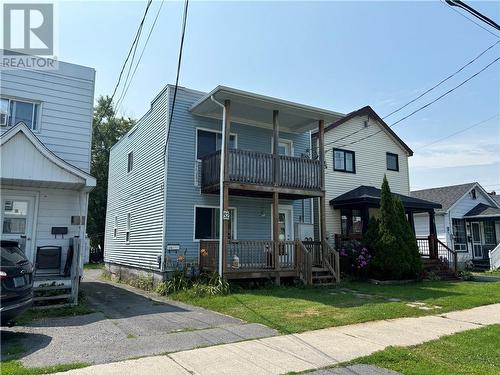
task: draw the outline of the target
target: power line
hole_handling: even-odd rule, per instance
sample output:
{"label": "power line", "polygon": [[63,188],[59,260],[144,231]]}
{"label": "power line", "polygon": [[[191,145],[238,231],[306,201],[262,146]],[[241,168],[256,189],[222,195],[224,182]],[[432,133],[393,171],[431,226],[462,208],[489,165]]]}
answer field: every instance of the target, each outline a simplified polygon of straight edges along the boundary
{"label": "power line", "polygon": [[453,7],[451,7],[447,5],[445,0],[442,0],[442,4],[447,8],[453,11],[464,18],[471,22],[482,29],[489,33],[497,38],[500,38],[500,36],[499,36],[479,23],[463,14],[459,11]]}
{"label": "power line", "polygon": [[175,106],[179,80],[182,57],[183,48],[185,35],[185,31],[187,19],[189,0],[185,0],[183,17],[181,38],[179,51],[178,62],[177,67],[176,80],[172,102],[172,106],[169,121],[166,139],[165,144],[165,152],[168,143],[172,122],[174,111]]}
{"label": "power line", "polygon": [[[449,94],[465,84],[478,75],[484,71],[489,67],[499,60],[500,60],[500,57],[497,58],[484,67],[480,70],[459,84],[438,97],[424,105],[415,110],[409,114],[401,118],[388,127],[392,127],[396,125],[417,113],[426,108],[430,106]],[[381,129],[376,132],[354,141],[347,143],[337,147],[340,148],[357,143],[364,140],[369,138],[385,130]],[[332,148],[324,152],[328,152],[334,149]],[[337,141],[331,142],[336,143]]]}
{"label": "power line", "polygon": [[499,116],[498,112],[497,114],[479,122],[465,128],[461,130],[444,137],[441,138],[429,143],[425,144],[424,145],[417,148],[414,150],[419,150],[429,146],[435,144],[459,134],[476,127],[486,123],[491,120]]}
{"label": "power line", "polygon": [[150,29],[147,37],[135,66],[129,81],[120,98],[117,102],[116,109],[117,110],[119,105],[124,99],[132,82],[141,61],[151,36],[154,29],[164,3],[164,0],[162,0]]}
{"label": "power line", "polygon": [[484,22],[488,25],[498,30],[500,30],[500,26],[496,22],[460,0],[446,0],[446,3],[451,6],[454,6],[459,7],[463,9],[475,17]]}
{"label": "power line", "polygon": [[151,4],[152,0],[149,0],[146,7],[144,14],[134,38],[126,58],[122,66],[118,79],[111,96],[109,100],[108,104],[102,113],[98,121],[97,127],[100,125],[105,114],[109,109],[112,105],[113,99],[121,82],[122,76],[127,65],[127,63],[133,51],[135,46],[138,41],[138,37],[143,24],[148,12],[149,8]]}
{"label": "power line", "polygon": [[385,119],[407,107],[409,105],[413,103],[441,85],[445,82],[452,78],[462,71],[467,67],[476,61],[487,52],[496,46],[500,41],[499,39],[498,41],[491,45],[483,51],[473,59],[461,67],[459,69],[442,80],[412,100],[403,105],[382,118]]}

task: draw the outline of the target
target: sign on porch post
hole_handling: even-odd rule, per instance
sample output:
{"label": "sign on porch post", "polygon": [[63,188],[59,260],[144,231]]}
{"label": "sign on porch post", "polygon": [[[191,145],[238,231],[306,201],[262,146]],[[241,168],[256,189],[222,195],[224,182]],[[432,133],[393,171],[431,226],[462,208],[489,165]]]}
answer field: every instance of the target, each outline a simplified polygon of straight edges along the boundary
{"label": "sign on porch post", "polygon": [[230,220],[230,214],[229,210],[224,210],[223,213],[223,220],[228,221]]}

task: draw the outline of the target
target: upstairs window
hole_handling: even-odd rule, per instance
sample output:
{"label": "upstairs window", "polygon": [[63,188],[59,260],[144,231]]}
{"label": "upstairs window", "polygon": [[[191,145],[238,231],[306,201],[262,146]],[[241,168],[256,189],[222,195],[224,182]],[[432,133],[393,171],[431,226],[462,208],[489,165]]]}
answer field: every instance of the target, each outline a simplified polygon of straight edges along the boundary
{"label": "upstairs window", "polygon": [[386,156],[387,170],[394,171],[399,171],[399,166],[398,155],[396,154],[390,153],[386,153]]}
{"label": "upstairs window", "polygon": [[352,151],[338,149],[334,149],[334,170],[337,171],[351,173],[355,173],[355,153]]}
{"label": "upstairs window", "polygon": [[[206,156],[215,152],[221,149],[222,141],[222,133],[213,131],[197,129],[197,159],[199,160]],[[236,135],[231,133],[229,141],[229,148],[236,149]]]}
{"label": "upstairs window", "polygon": [[133,151],[132,151],[128,153],[127,168],[127,172],[130,173],[133,169]]}
{"label": "upstairs window", "polygon": [[35,103],[4,98],[0,98],[0,126],[4,127],[7,126],[14,126],[21,122],[25,123],[30,129],[34,131],[38,130],[38,126],[39,104]]}

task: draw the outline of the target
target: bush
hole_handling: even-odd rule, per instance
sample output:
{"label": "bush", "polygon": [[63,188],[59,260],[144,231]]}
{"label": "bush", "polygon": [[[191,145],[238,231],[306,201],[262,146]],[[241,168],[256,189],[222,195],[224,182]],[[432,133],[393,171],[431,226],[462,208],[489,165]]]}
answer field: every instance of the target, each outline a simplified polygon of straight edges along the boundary
{"label": "bush", "polygon": [[183,271],[177,271],[172,275],[171,279],[165,282],[159,283],[155,290],[155,292],[161,295],[170,295],[181,292],[185,292],[189,295],[195,297],[200,297],[220,295],[224,295],[230,293],[230,284],[216,273],[202,275],[196,280],[189,279]]}
{"label": "bush", "polygon": [[344,247],[340,249],[340,253],[341,269],[350,275],[355,276],[359,278],[365,278],[368,273],[368,269],[372,259],[372,256],[369,251],[368,248],[358,241],[352,241],[344,245]]}
{"label": "bush", "polygon": [[[393,197],[386,177],[384,176],[381,192],[380,211],[380,218],[378,224],[372,223],[372,233],[367,233],[374,251],[371,271],[374,277],[384,279],[410,279],[418,277],[422,269],[422,264],[418,250],[415,236],[405,214],[403,206],[399,199]],[[378,225],[378,236],[374,234]]]}

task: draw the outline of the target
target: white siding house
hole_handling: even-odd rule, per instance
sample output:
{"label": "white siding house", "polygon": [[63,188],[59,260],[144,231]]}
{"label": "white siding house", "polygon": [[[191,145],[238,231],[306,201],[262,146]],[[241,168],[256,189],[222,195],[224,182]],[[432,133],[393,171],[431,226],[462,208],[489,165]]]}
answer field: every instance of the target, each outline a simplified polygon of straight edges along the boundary
{"label": "white siding house", "polygon": [[[435,221],[436,225],[436,233],[440,241],[456,251],[458,256],[458,262],[462,264],[468,260],[472,260],[479,265],[487,262],[489,257],[489,251],[494,249],[500,242],[500,205],[476,182],[464,184],[421,190],[411,192],[412,197],[431,200],[442,205],[441,209],[436,211]],[[415,215],[416,236],[427,236],[429,232],[429,223],[424,215]]]}
{"label": "white siding house", "polygon": [[428,212],[433,210],[434,205],[430,202],[415,200],[410,197],[408,158],[414,153],[371,108],[367,106],[351,113],[326,127],[325,131],[326,167],[325,175],[326,203],[326,230],[329,241],[333,243],[335,237],[361,236],[367,225],[369,217],[377,214],[380,195],[380,189],[385,175],[388,180],[391,191],[399,196],[410,217],[415,212],[423,211]]}
{"label": "white siding house", "polygon": [[94,69],[63,62],[59,62],[58,70],[44,71],[24,69],[2,70],[0,88],[0,112],[1,204],[0,217],[1,239],[17,240],[31,261],[35,263],[37,247],[46,246],[61,246],[61,269],[63,269],[67,252],[73,237],[85,238],[88,195],[97,182],[89,174],[95,73]]}

